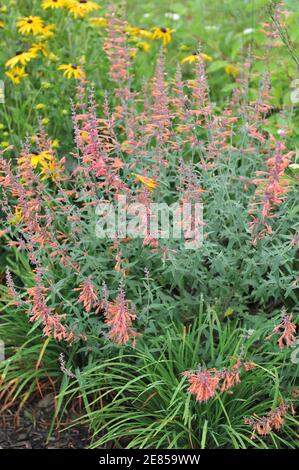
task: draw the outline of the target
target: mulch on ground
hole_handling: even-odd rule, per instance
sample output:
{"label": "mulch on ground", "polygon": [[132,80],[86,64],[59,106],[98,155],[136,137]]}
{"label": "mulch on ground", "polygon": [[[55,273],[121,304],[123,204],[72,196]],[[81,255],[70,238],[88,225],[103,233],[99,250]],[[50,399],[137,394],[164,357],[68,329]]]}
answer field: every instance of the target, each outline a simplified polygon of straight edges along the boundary
{"label": "mulch on ground", "polygon": [[50,437],[48,436],[54,412],[53,407],[53,396],[50,394],[33,404],[27,405],[19,414],[16,408],[9,409],[0,414],[0,449],[70,449],[75,449],[86,448],[90,442],[88,428],[79,425],[66,429],[79,416],[73,415],[71,411],[65,418],[63,423],[59,427],[59,429],[54,430]]}

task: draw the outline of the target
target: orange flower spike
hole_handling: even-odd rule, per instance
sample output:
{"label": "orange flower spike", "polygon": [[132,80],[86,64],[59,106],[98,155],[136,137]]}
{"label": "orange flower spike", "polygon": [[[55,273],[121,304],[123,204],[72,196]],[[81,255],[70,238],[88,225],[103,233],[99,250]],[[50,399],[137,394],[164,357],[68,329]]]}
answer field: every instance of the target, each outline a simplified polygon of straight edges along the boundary
{"label": "orange flower spike", "polygon": [[92,283],[92,281],[90,277],[88,277],[84,282],[80,284],[79,288],[75,288],[74,291],[79,291],[80,293],[79,300],[78,298],[78,303],[83,303],[85,309],[88,314],[90,312],[92,308],[97,306],[99,302],[96,294],[96,290]]}

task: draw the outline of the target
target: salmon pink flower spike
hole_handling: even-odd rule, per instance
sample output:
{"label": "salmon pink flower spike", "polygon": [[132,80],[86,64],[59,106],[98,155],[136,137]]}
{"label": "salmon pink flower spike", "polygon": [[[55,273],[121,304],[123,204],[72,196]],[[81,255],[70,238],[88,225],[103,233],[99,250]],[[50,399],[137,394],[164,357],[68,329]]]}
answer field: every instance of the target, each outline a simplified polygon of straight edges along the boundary
{"label": "salmon pink flower spike", "polygon": [[90,276],[83,283],[81,283],[79,287],[74,289],[75,291],[79,291],[80,293],[79,300],[78,298],[78,303],[83,303],[85,309],[88,314],[93,308],[97,306],[99,302],[96,293],[96,289],[93,284]]}
{"label": "salmon pink flower spike", "polygon": [[269,411],[265,416],[259,417],[259,416],[252,418],[245,418],[244,422],[252,427],[252,434],[251,439],[254,439],[257,434],[261,436],[266,436],[270,434],[274,430],[279,430],[284,423],[286,414],[290,408],[293,415],[294,411],[290,403],[286,402],[282,402],[274,409]]}
{"label": "salmon pink flower spike", "polygon": [[188,389],[188,392],[195,395],[197,401],[201,402],[205,402],[214,396],[219,383],[220,377],[219,372],[215,369],[212,369],[195,372],[185,372],[182,374],[187,376],[190,385]]}
{"label": "salmon pink flower spike", "polygon": [[31,306],[30,313],[30,322],[41,321],[43,325],[43,332],[46,337],[50,337],[53,333],[54,338],[59,341],[64,340],[70,343],[74,340],[74,334],[65,327],[60,321],[65,317],[53,312],[53,309],[48,308],[46,302],[46,293],[49,289],[42,284],[41,273],[37,269],[35,276],[35,285],[27,290],[29,298],[26,302]]}
{"label": "salmon pink flower spike", "polygon": [[188,389],[188,392],[195,395],[198,402],[207,401],[214,396],[218,387],[222,381],[220,392],[221,393],[230,389],[237,384],[240,383],[240,374],[242,370],[246,372],[251,369],[256,365],[251,362],[244,362],[239,358],[237,358],[237,362],[229,369],[218,370],[216,369],[206,369],[195,372],[191,371],[184,372],[183,375],[187,376],[190,385]]}
{"label": "salmon pink flower spike", "polygon": [[267,339],[270,339],[275,333],[279,335],[278,343],[281,350],[285,347],[289,347],[293,344],[296,339],[296,326],[292,321],[292,314],[289,315],[288,316],[284,310],[281,321],[273,330],[273,332],[269,337],[268,335]]}
{"label": "salmon pink flower spike", "polygon": [[132,313],[129,308],[129,303],[125,298],[124,286],[122,282],[119,287],[119,290],[117,298],[114,302],[110,302],[105,299],[103,303],[105,314],[106,324],[110,327],[110,331],[108,335],[109,339],[110,339],[119,345],[124,345],[128,343],[131,337],[133,342],[133,347],[135,347],[137,333],[132,328],[133,324],[132,322],[136,317],[135,313]]}

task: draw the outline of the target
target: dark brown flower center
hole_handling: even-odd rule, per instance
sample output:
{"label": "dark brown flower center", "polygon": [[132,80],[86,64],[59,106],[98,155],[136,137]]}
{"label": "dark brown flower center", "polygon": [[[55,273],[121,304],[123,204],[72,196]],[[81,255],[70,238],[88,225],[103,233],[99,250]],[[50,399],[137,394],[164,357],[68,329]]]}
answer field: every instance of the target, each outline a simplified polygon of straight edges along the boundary
{"label": "dark brown flower center", "polygon": [[166,33],[167,32],[167,28],[160,28],[160,30],[162,33]]}
{"label": "dark brown flower center", "polygon": [[79,3],[84,4],[88,3],[87,2],[87,0],[79,0]]}
{"label": "dark brown flower center", "polygon": [[78,67],[75,65],[70,66],[73,68],[71,69],[77,70]]}
{"label": "dark brown flower center", "polygon": [[17,50],[19,51],[16,51],[16,56],[21,55],[23,52],[21,50]]}
{"label": "dark brown flower center", "polygon": [[28,24],[32,24],[33,22],[33,20],[32,19],[28,19],[27,23],[28,21]]}

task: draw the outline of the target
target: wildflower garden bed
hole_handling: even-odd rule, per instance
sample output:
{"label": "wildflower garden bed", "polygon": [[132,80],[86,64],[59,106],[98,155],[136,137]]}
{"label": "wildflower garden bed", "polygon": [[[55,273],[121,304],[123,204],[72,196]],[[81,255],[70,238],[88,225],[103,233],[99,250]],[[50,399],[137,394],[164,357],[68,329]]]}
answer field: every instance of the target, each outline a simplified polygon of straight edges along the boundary
{"label": "wildflower garden bed", "polygon": [[[251,2],[218,2],[225,14],[220,24],[213,24],[214,6],[204,2],[178,2],[170,12],[163,3],[150,5],[164,23],[156,25],[154,15],[137,2],[125,12],[123,5],[75,0],[7,2],[1,8],[0,37],[14,45],[0,55],[5,72],[1,113],[0,190],[1,205],[0,390],[0,447],[204,449],[295,448],[298,443],[296,408],[298,404],[298,211],[298,94],[296,78],[298,63],[298,12],[293,2],[260,2],[260,10]],[[199,22],[196,5],[207,12]]]}

